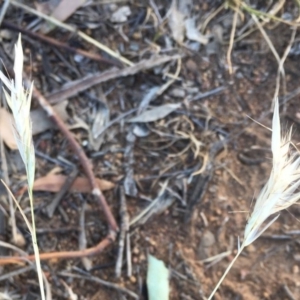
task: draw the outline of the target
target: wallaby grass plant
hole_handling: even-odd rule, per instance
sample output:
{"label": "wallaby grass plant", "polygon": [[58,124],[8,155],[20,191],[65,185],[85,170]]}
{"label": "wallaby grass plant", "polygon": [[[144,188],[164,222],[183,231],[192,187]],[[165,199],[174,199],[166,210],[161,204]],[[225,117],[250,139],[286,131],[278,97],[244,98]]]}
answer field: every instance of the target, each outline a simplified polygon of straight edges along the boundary
{"label": "wallaby grass plant", "polygon": [[40,262],[38,245],[37,244],[34,210],[33,195],[33,187],[35,172],[35,155],[32,138],[32,125],[30,117],[31,95],[32,97],[33,82],[28,90],[23,87],[23,62],[24,60],[21,42],[21,34],[15,46],[15,56],[14,67],[15,79],[8,79],[0,70],[0,78],[7,90],[5,88],[4,91],[5,97],[13,115],[16,140],[20,154],[25,165],[28,185],[28,193],[30,202],[32,222],[30,224],[20,208],[17,201],[15,201],[25,220],[32,237],[32,243],[34,251],[39,283],[42,299],[43,300],[45,299],[43,276]]}
{"label": "wallaby grass plant", "polygon": [[240,244],[236,255],[225,271],[223,275],[208,299],[209,300],[213,297],[219,287],[236,260],[244,249],[246,247],[253,243],[259,236],[276,221],[279,216],[279,214],[269,220],[269,217],[289,207],[296,202],[300,197],[300,193],[298,189],[300,185],[300,155],[291,140],[292,128],[285,134],[281,133],[280,119],[279,114],[279,104],[277,98],[275,102],[272,126],[272,140],[271,147],[273,158],[272,162],[273,166],[269,179],[261,191],[257,199],[253,210],[248,220],[244,233],[244,239],[241,245]]}

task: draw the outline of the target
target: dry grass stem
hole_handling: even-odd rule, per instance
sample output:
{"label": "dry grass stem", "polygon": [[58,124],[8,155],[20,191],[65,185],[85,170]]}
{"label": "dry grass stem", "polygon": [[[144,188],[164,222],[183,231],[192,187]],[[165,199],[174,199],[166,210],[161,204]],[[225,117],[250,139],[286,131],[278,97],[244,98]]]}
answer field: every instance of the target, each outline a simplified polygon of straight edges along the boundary
{"label": "dry grass stem", "polygon": [[232,27],[229,44],[227,52],[227,61],[229,72],[229,74],[233,74],[233,69],[231,59],[231,55],[233,47],[234,42],[234,38],[237,24],[238,16],[238,9],[236,9],[234,13],[232,25]]}

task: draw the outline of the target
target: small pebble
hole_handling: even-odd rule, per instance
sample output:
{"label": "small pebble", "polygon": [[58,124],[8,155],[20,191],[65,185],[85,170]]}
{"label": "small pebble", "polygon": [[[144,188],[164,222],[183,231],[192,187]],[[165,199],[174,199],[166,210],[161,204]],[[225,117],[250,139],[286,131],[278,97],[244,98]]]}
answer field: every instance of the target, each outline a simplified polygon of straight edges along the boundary
{"label": "small pebble", "polygon": [[136,277],[132,275],[131,277],[130,275],[130,282],[132,283],[136,283],[137,281]]}
{"label": "small pebble", "polygon": [[185,96],[185,91],[182,89],[178,88],[174,88],[171,92],[171,96],[178,98],[184,98]]}
{"label": "small pebble", "polygon": [[201,247],[208,247],[212,246],[215,242],[215,238],[213,233],[211,231],[207,230],[206,230],[203,235],[201,239],[200,246]]}
{"label": "small pebble", "polygon": [[188,70],[192,72],[196,72],[198,71],[198,67],[197,65],[193,60],[189,59],[186,63],[186,66]]}

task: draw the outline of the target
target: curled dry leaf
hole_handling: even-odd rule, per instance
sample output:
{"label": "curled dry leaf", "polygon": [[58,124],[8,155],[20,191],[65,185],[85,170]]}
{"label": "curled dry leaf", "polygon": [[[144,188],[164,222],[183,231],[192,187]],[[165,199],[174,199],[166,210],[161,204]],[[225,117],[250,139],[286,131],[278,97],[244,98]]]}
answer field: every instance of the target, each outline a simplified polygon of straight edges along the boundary
{"label": "curled dry leaf", "polygon": [[[63,185],[68,177],[64,175],[58,174],[49,174],[39,178],[35,180],[33,188],[34,191],[41,191],[56,192],[60,191]],[[92,191],[92,187],[91,187],[88,179],[84,177],[77,177],[71,187],[70,192],[88,193]],[[103,179],[96,178],[99,185],[99,188],[103,191],[112,189],[115,185],[114,183]]]}

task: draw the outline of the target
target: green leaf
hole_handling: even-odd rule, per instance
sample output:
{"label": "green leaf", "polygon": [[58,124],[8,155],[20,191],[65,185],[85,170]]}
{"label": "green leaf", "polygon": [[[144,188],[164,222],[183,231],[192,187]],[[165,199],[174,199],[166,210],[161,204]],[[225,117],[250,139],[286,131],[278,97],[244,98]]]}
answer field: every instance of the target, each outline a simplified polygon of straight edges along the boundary
{"label": "green leaf", "polygon": [[165,266],[164,262],[155,258],[155,257],[149,254],[148,257],[148,265],[147,280],[148,296],[149,300],[168,300],[169,298],[169,271]]}

